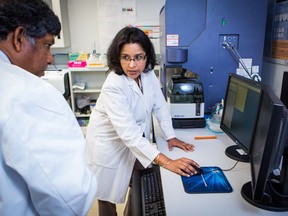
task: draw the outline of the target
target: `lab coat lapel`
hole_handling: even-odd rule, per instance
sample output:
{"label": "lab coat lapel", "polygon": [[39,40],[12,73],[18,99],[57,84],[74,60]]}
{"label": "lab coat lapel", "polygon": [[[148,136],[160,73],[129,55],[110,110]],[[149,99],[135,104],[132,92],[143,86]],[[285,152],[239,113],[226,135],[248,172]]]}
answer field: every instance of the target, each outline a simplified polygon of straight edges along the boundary
{"label": "lab coat lapel", "polygon": [[138,94],[140,98],[144,96],[143,95],[139,87],[135,81],[135,80],[128,77],[127,77],[129,84],[132,89],[132,90]]}
{"label": "lab coat lapel", "polygon": [[[129,84],[132,89],[140,98],[145,107],[142,107],[145,109],[145,113],[147,113],[149,105],[149,97],[147,93],[148,88],[147,88],[149,84],[146,76],[141,75],[141,79],[143,91],[143,94],[141,91],[139,87],[135,81],[135,80],[128,77],[127,76]],[[146,88],[146,95],[145,92],[145,86]]]}
{"label": "lab coat lapel", "polygon": [[150,96],[149,91],[149,79],[148,81],[147,76],[143,75],[141,75],[141,80],[143,93],[140,91],[142,95],[144,102],[146,111],[150,110],[149,109],[150,99],[149,94]]}
{"label": "lab coat lapel", "polygon": [[141,76],[141,80],[143,92],[142,97],[145,111],[146,118],[145,119],[145,124],[146,122],[145,129],[145,134],[148,138],[149,140],[150,134],[151,117],[152,103],[153,94],[153,90],[152,86],[151,81],[148,77],[147,74],[143,74],[142,72]]}

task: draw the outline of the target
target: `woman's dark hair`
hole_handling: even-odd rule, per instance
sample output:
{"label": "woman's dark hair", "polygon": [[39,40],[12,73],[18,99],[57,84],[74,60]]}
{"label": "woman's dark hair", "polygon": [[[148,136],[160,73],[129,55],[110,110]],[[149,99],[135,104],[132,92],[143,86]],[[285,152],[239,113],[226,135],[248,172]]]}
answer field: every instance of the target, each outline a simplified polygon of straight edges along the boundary
{"label": "woman's dark hair", "polygon": [[146,34],[141,30],[137,28],[133,27],[125,27],[117,33],[110,46],[108,49],[107,54],[107,63],[110,71],[115,71],[115,73],[119,75],[124,74],[125,74],[121,66],[120,61],[120,54],[122,49],[125,44],[134,43],[136,43],[140,45],[145,52],[146,54],[146,59],[147,59],[145,67],[144,72],[147,72],[153,69],[156,63],[156,58],[154,48],[152,43]]}
{"label": "woman's dark hair", "polygon": [[61,25],[59,19],[49,7],[43,0],[0,0],[0,40],[6,40],[8,33],[14,31],[17,27],[21,26],[25,29],[25,33],[27,37],[34,38],[42,38],[48,33],[55,36],[59,35],[61,29]]}

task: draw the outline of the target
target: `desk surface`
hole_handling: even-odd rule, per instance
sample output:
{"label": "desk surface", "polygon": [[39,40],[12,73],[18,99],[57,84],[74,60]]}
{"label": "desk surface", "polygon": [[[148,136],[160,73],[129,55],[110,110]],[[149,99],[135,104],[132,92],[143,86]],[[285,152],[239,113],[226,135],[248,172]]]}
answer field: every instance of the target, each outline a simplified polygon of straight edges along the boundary
{"label": "desk surface", "polygon": [[[255,207],[244,200],[241,195],[241,187],[247,182],[251,180],[250,167],[249,163],[239,162],[233,170],[224,172],[234,191],[230,193],[204,194],[189,194],[184,191],[181,178],[180,176],[165,169],[161,168],[161,175],[167,216],[188,216],[192,215],[199,216],[213,215],[230,216],[240,216],[261,215],[265,216],[274,215],[287,215],[287,212],[276,212],[268,211]],[[207,128],[200,129],[196,129],[176,129],[177,138],[186,142],[194,144],[196,148],[196,151],[187,153],[180,149],[175,148],[171,151],[168,150],[167,143],[160,135],[159,137],[160,132],[156,130],[156,138],[158,149],[172,159],[176,159],[181,157],[185,157],[193,159],[201,166],[217,166],[223,169],[229,169],[237,162],[225,156],[225,149],[229,146],[234,144],[232,140],[225,134],[217,134],[217,139],[203,140],[195,140],[193,136],[206,135],[214,135]]]}

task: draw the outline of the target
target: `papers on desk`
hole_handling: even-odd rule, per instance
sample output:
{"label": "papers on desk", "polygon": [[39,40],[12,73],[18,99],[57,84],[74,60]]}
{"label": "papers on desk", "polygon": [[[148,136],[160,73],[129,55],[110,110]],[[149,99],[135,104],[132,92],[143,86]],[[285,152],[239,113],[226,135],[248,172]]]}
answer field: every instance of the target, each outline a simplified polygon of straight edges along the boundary
{"label": "papers on desk", "polygon": [[232,187],[231,186],[223,172],[219,167],[202,167],[200,168],[204,171],[203,172],[202,174],[198,174],[188,177],[181,176],[184,189],[186,193],[228,193],[233,191]]}

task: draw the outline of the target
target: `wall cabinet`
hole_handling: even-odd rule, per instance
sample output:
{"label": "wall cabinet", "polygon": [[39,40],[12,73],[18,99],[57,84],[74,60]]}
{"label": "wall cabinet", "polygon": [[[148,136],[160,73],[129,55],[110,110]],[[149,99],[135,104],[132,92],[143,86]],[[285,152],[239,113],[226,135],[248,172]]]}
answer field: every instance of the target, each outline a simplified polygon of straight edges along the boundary
{"label": "wall cabinet", "polygon": [[55,37],[55,44],[51,47],[54,48],[61,48],[68,47],[71,45],[70,36],[69,20],[68,15],[68,11],[67,0],[44,0],[42,1],[46,2],[49,6],[54,12],[58,17],[60,22],[61,22],[61,31],[59,35],[60,36]]}

